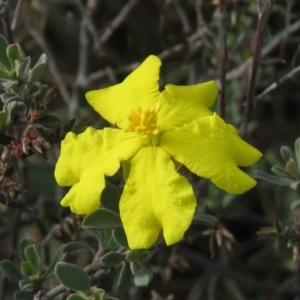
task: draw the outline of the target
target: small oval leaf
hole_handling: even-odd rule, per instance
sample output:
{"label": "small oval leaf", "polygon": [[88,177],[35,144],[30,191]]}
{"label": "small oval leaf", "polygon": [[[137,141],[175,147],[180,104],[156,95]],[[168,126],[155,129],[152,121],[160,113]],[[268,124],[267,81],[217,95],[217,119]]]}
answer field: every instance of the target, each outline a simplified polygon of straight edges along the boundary
{"label": "small oval leaf", "polygon": [[120,263],[125,259],[125,255],[121,253],[113,251],[110,252],[104,255],[100,258],[100,261],[103,266],[108,268],[113,267]]}
{"label": "small oval leaf", "polygon": [[12,282],[18,282],[23,279],[24,279],[24,277],[21,273],[19,269],[16,267],[14,263],[9,260],[5,259],[7,260],[2,260],[0,263],[0,270],[4,276],[5,276]]}
{"label": "small oval leaf", "polygon": [[53,128],[57,127],[61,122],[61,120],[56,114],[50,113],[45,113],[42,118],[39,119],[39,124],[40,124],[46,127]]}
{"label": "small oval leaf", "polygon": [[270,183],[280,186],[291,186],[289,185],[293,183],[296,181],[286,178],[279,177],[272,175],[271,175],[260,170],[255,170],[253,176],[256,178],[261,179]]}
{"label": "small oval leaf", "polygon": [[34,298],[34,293],[27,291],[16,291],[13,295],[13,299],[16,300],[33,300]]}
{"label": "small oval leaf", "polygon": [[69,295],[67,299],[68,300],[87,300],[87,298],[83,298],[82,296],[75,294],[71,294],[73,295]]}
{"label": "small oval leaf", "polygon": [[129,249],[129,247],[127,239],[125,232],[123,228],[118,228],[114,230],[113,231],[113,237],[117,244],[125,248]]}
{"label": "small oval leaf", "polygon": [[101,208],[91,214],[87,215],[84,219],[82,225],[83,228],[97,229],[101,229],[105,230],[114,229],[120,227],[122,227],[122,223],[119,215],[111,211],[106,209]]}
{"label": "small oval leaf", "polygon": [[72,290],[79,291],[85,294],[87,294],[91,292],[89,278],[85,271],[81,268],[79,266],[68,263],[63,262],[59,262],[56,266],[55,271],[56,276],[61,283],[62,284],[66,287]]}
{"label": "small oval leaf", "polygon": [[126,293],[129,289],[131,285],[132,278],[132,274],[129,266],[127,263],[123,262],[123,265],[121,270],[119,276],[117,283],[116,290],[120,293]]}
{"label": "small oval leaf", "polygon": [[198,214],[194,216],[192,223],[199,224],[214,228],[217,224],[218,220],[213,216],[206,214]]}
{"label": "small oval leaf", "polygon": [[134,276],[134,281],[135,285],[141,287],[148,286],[151,281],[153,277],[153,273],[149,270],[145,268],[144,268],[138,272]]}
{"label": "small oval leaf", "polygon": [[42,266],[43,265],[41,256],[36,246],[34,245],[30,245],[26,247],[24,253],[27,260],[31,263],[33,270],[34,274],[41,270]]}
{"label": "small oval leaf", "polygon": [[288,162],[290,159],[295,160],[295,155],[293,151],[287,146],[283,146],[280,148],[280,152],[281,156],[285,162]]}

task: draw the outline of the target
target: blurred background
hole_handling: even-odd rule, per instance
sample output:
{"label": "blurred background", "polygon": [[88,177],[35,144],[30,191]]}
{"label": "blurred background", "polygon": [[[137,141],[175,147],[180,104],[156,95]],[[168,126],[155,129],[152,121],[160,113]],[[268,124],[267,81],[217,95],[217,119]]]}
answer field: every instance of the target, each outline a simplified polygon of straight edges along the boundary
{"label": "blurred background", "polygon": [[[243,195],[238,196],[228,195],[214,187],[210,182],[187,173],[194,186],[198,201],[198,212],[210,214],[218,219],[217,228],[207,228],[201,225],[192,225],[183,241],[171,247],[160,245],[159,250],[147,264],[155,276],[148,287],[132,287],[128,293],[116,296],[125,300],[171,299],[178,300],[261,300],[300,299],[300,267],[298,249],[300,252],[299,201],[297,151],[287,156],[283,144],[294,150],[294,143],[300,135],[300,1],[292,0],[121,0],[13,0],[0,2],[0,32],[11,43],[19,43],[35,63],[43,52],[48,56],[48,67],[40,81],[54,87],[56,94],[49,109],[60,117],[64,124],[75,117],[76,132],[82,132],[89,124],[99,128],[109,125],[87,103],[84,96],[86,91],[119,83],[150,54],[158,55],[163,61],[160,82],[161,89],[168,83],[184,85],[217,79],[221,93],[213,108],[229,123],[236,127],[243,138],[265,154],[258,164],[247,170],[252,176],[257,169],[258,186]],[[66,190],[56,186],[53,174],[54,166],[59,154],[59,142],[47,153],[48,161],[30,156],[26,165],[25,179],[20,175],[20,181],[27,180],[27,193],[22,202],[31,209],[10,207],[0,204],[0,260],[9,258],[18,265],[17,242],[24,237],[29,237],[38,244],[51,240],[45,254],[46,265],[54,248],[62,242],[77,240],[86,242],[97,248],[96,238],[80,229],[80,220],[58,204]],[[0,300],[10,300],[17,287],[0,274]],[[83,251],[69,258],[84,268],[92,258]],[[98,284],[109,292],[112,288],[112,277],[104,276]],[[270,171],[274,165],[280,166],[281,175]],[[121,189],[120,178],[116,177],[110,180]],[[288,178],[295,183],[292,187],[281,179]],[[57,285],[55,279],[47,288]],[[24,171],[21,162],[16,168]],[[274,178],[265,174],[273,174]]]}

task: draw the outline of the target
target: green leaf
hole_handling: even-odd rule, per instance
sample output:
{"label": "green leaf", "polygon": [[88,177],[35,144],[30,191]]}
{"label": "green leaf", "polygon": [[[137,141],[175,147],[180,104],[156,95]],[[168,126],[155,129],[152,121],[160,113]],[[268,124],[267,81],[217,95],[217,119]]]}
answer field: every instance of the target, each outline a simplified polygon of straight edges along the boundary
{"label": "green leaf", "polygon": [[15,300],[33,300],[34,298],[34,293],[27,291],[16,291],[15,293],[14,291],[13,298]]}
{"label": "green leaf", "polygon": [[290,206],[291,209],[293,210],[298,206],[300,205],[300,199],[296,199],[298,200],[293,201]]}
{"label": "green leaf", "polygon": [[218,220],[213,216],[206,214],[198,214],[194,216],[192,223],[197,224],[199,224],[214,228],[215,227],[216,227]]}
{"label": "green leaf", "polygon": [[98,229],[106,230],[113,229],[120,227],[122,227],[122,223],[119,215],[109,210],[102,208],[101,208],[91,214],[87,215],[84,219],[82,225],[83,228]]}
{"label": "green leaf", "polygon": [[134,275],[142,271],[144,267],[142,265],[140,262],[131,262],[130,265],[131,271],[133,275]]}
{"label": "green leaf", "polygon": [[4,112],[0,112],[0,132],[1,132],[5,129],[7,122],[8,115]]}
{"label": "green leaf", "polygon": [[11,70],[11,66],[6,54],[7,47],[9,46],[8,42],[7,41],[2,34],[1,36],[0,34],[0,65],[4,67],[5,69],[9,71]]}
{"label": "green leaf", "polygon": [[149,259],[153,256],[151,252],[148,250],[132,250],[127,254],[126,259],[132,262],[137,262],[143,260],[145,261]]}
{"label": "green leaf", "polygon": [[142,269],[142,270],[134,275],[134,281],[135,285],[141,287],[148,286],[151,281],[153,277],[153,273],[149,270],[145,268]]}
{"label": "green leaf", "polygon": [[26,247],[24,253],[27,260],[31,263],[33,270],[33,274],[35,274],[39,271],[41,270],[43,264],[41,256],[36,246],[34,245],[30,245]]}
{"label": "green leaf", "polygon": [[24,277],[21,273],[19,269],[15,266],[15,264],[11,262],[12,261],[5,259],[7,260],[2,260],[0,263],[0,270],[4,276],[8,278],[11,282],[18,282],[23,279],[24,279]]}
{"label": "green leaf", "polygon": [[280,186],[291,186],[289,185],[293,183],[296,181],[286,178],[278,177],[264,172],[264,171],[259,170],[255,170],[253,176],[256,178],[261,179],[270,183]]}
{"label": "green leaf", "polygon": [[29,277],[36,274],[33,269],[33,268],[32,264],[28,261],[25,261],[21,263],[21,270],[23,275],[27,277]]}
{"label": "green leaf", "polygon": [[75,124],[76,120],[76,118],[73,118],[69,120],[64,124],[63,129],[63,131],[66,133],[70,132],[73,128]]}
{"label": "green leaf", "polygon": [[119,298],[111,297],[105,297],[105,300],[119,300]]}
{"label": "green leaf", "polygon": [[119,215],[120,214],[119,207],[119,202],[121,194],[120,193],[116,187],[107,181],[106,182],[106,186],[102,193],[101,198],[101,205],[105,208]]}
{"label": "green leaf", "polygon": [[295,142],[295,152],[297,163],[298,171],[300,174],[300,138],[297,138]]}
{"label": "green leaf", "polygon": [[25,55],[23,50],[21,46],[18,44],[12,44],[7,47],[6,52],[8,58],[11,66],[14,69],[16,67],[15,62],[18,61],[21,63],[23,63],[25,59]]}
{"label": "green leaf", "polygon": [[17,73],[19,74],[20,79],[25,80],[27,81],[29,77],[29,73],[31,61],[31,58],[30,57],[26,57],[23,63],[20,67]]}
{"label": "green leaf", "polygon": [[8,90],[16,88],[19,84],[19,82],[15,80],[11,80],[7,81],[3,83],[2,82],[2,86],[4,87],[4,89]]}
{"label": "green leaf", "polygon": [[45,113],[39,120],[39,124],[40,124],[46,127],[53,128],[57,127],[61,122],[61,120],[56,114],[50,113]]}
{"label": "green leaf", "polygon": [[293,151],[287,146],[283,146],[280,148],[280,152],[281,156],[285,162],[288,162],[290,159],[295,160],[295,155]]}
{"label": "green leaf", "polygon": [[35,286],[35,283],[28,279],[23,279],[19,281],[19,286],[21,290],[31,289],[30,290]]}
{"label": "green leaf", "polygon": [[95,254],[95,249],[90,246],[84,243],[78,242],[70,242],[72,243],[65,244],[63,248],[63,253],[68,253],[73,251],[80,250],[84,249],[89,251],[93,254]]}
{"label": "green leaf", "polygon": [[[86,300],[88,299],[81,296],[76,294],[71,294],[73,295],[69,295],[67,299],[68,300]],[[91,298],[87,298],[89,299]]]}
{"label": "green leaf", "polygon": [[45,85],[42,85],[42,84],[38,82],[35,82],[30,85],[25,86],[27,87],[26,93],[27,97],[36,97],[45,87]]}
{"label": "green leaf", "polygon": [[116,288],[117,292],[122,293],[126,293],[129,289],[131,285],[132,278],[132,274],[129,266],[127,263],[123,262],[123,265],[119,275]]}
{"label": "green leaf", "polygon": [[123,228],[118,228],[114,230],[113,231],[113,237],[118,245],[119,245],[125,248],[129,249],[127,238],[125,232]]}
{"label": "green leaf", "polygon": [[118,264],[122,262],[125,258],[125,255],[121,253],[113,251],[110,252],[104,255],[100,258],[100,262],[103,266],[108,268],[113,267]]}
{"label": "green leaf", "polygon": [[271,169],[272,172],[279,177],[283,177],[290,178],[289,174],[287,173],[285,168],[281,166],[277,165],[274,165]]}
{"label": "green leaf", "polygon": [[297,190],[298,186],[300,183],[299,181],[296,181],[290,184],[290,188],[294,189],[292,190]]}
{"label": "green leaf", "polygon": [[19,255],[24,262],[26,259],[24,252],[26,247],[30,245],[33,245],[34,244],[32,240],[25,238],[23,239],[21,239],[18,244],[18,251]]}
{"label": "green leaf", "polygon": [[105,291],[103,289],[97,288],[93,288],[92,290],[93,296],[92,300],[105,300]]}
{"label": "green leaf", "polygon": [[56,264],[64,259],[68,253],[74,251],[82,249],[86,249],[94,254],[95,250],[91,247],[86,244],[78,242],[72,242],[70,243],[61,245],[54,254],[52,259],[50,265],[45,273],[41,276],[41,280],[44,281],[50,278],[54,275],[54,271]]}
{"label": "green leaf", "polygon": [[15,94],[9,93],[4,93],[0,95],[0,97],[3,103],[5,104],[9,102],[10,101],[21,101],[21,100],[20,96]]}
{"label": "green leaf", "polygon": [[36,64],[32,69],[29,76],[28,82],[31,83],[32,83],[38,79],[42,74],[47,65],[47,58],[46,54],[42,54],[40,58]]}
{"label": "green leaf", "polygon": [[56,276],[59,281],[66,287],[72,290],[79,291],[85,294],[87,294],[91,292],[90,283],[89,278],[85,271],[81,268],[79,266],[68,263],[63,262],[59,262],[56,266],[55,271]]}
{"label": "green leaf", "polygon": [[1,68],[0,69],[0,78],[5,79],[13,79],[11,74],[9,74],[11,73]]}

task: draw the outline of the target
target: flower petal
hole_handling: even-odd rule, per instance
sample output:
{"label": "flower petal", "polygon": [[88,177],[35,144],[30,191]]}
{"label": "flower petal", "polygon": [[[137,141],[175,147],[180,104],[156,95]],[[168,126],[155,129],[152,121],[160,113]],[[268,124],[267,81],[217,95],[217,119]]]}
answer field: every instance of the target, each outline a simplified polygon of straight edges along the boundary
{"label": "flower petal", "polygon": [[177,173],[170,157],[162,148],[149,146],[141,149],[131,161],[131,170],[120,201],[120,207],[121,217],[130,247],[131,249],[150,248],[158,238],[160,230],[163,229],[163,234],[168,246],[180,240],[190,225],[195,212],[196,200],[192,188],[187,179]]}
{"label": "flower petal", "polygon": [[71,132],[67,134],[61,145],[61,153],[55,168],[55,178],[57,182],[60,186],[70,186],[74,184],[79,181],[82,174],[84,170],[95,163],[95,160],[99,159],[101,153],[103,141],[103,131],[92,128],[88,128],[84,133],[77,135]]}
{"label": "flower petal", "polygon": [[65,207],[70,206],[71,211],[76,214],[82,215],[91,213],[98,209],[100,205],[100,196],[105,186],[104,172],[101,168],[101,162],[95,162],[94,160],[94,165],[84,170],[79,182],[74,184],[70,190],[61,201],[61,205]]}
{"label": "flower petal", "polygon": [[152,108],[159,97],[159,85],[158,87],[159,71],[161,62],[158,57],[151,55],[120,84],[115,85],[111,87],[89,92],[86,95],[87,100],[92,107],[101,115],[112,124],[116,124],[121,128],[126,128],[128,121],[127,119],[131,111],[139,107],[144,108]]}
{"label": "flower petal", "polygon": [[208,108],[213,104],[217,97],[218,93],[218,88],[215,81],[210,81],[204,83],[187,86],[183,86],[167,85],[162,93],[160,98],[162,105],[159,115],[158,124],[161,130],[164,131],[172,129],[175,127],[180,127],[194,119],[198,119],[203,117],[212,115],[212,112]]}
{"label": "flower petal", "polygon": [[141,136],[137,134],[129,132],[124,132],[123,130],[111,128],[104,128],[103,133],[103,153],[106,162],[105,173],[107,176],[111,176],[115,174],[118,169],[119,169],[121,161],[126,161],[132,158],[141,148],[143,144],[143,140]]}
{"label": "flower petal", "polygon": [[253,187],[256,183],[256,181],[238,168],[238,166],[250,166],[259,160],[262,154],[256,149],[239,138],[237,131],[234,127],[225,123],[221,118],[214,114],[213,116],[200,119],[177,129],[167,132],[161,137],[160,146],[179,162],[187,166],[193,172],[200,176],[208,178],[217,186],[229,193],[236,194],[240,194]]}

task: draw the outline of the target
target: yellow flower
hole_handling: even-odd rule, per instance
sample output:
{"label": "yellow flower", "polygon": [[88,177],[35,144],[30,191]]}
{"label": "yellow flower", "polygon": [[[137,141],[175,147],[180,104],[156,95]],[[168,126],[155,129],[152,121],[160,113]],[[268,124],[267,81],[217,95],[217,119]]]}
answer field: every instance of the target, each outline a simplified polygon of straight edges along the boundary
{"label": "yellow flower", "polygon": [[120,214],[130,247],[134,249],[151,247],[158,237],[161,229],[167,245],[179,242],[190,225],[195,212],[196,200],[193,190],[187,179],[176,172],[174,161],[184,165],[199,176],[209,178],[215,185],[229,193],[240,194],[251,188],[256,184],[255,180],[239,169],[238,166],[246,167],[255,163],[261,156],[260,152],[239,138],[235,128],[227,124],[219,117],[208,109],[217,98],[218,88],[214,81],[188,86],[167,85],[161,93],[158,85],[160,62],[157,56],[150,56],[121,83],[108,88],[87,92],[86,97],[91,106],[107,120],[119,128],[107,128],[100,130],[89,128],[84,133],[77,136],[73,133],[68,134],[62,144],[61,155],[56,166],[55,176],[59,185],[73,187],[61,202],[61,206],[69,206],[75,214],[88,214],[99,208],[101,192],[105,186],[104,175],[111,176],[118,171],[121,162],[130,163],[130,169],[120,201]]}

